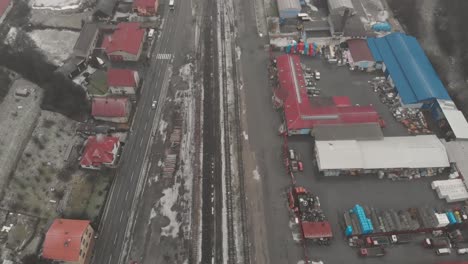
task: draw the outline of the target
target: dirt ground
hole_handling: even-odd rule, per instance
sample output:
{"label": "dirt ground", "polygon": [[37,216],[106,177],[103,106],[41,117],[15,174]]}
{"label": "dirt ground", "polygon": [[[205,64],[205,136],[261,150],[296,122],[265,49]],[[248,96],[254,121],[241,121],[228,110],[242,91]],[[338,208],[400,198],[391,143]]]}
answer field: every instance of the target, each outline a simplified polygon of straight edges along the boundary
{"label": "dirt ground", "polygon": [[[7,179],[14,168],[17,160],[21,154],[26,142],[27,142],[40,114],[40,103],[42,95],[42,90],[35,85],[23,79],[17,79],[12,85],[7,95],[0,105],[0,133],[3,137],[0,137],[0,166],[0,190],[3,190],[7,183]],[[16,88],[27,88],[31,94],[27,97],[20,97],[15,95]]]}

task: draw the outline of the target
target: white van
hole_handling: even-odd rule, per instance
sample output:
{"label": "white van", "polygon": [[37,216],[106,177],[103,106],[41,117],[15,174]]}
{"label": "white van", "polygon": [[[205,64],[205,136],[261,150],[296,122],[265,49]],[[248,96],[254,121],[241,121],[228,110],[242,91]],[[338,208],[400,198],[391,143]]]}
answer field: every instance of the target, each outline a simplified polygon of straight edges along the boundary
{"label": "white van", "polygon": [[439,255],[447,255],[451,254],[451,252],[450,248],[440,248],[436,250],[436,254]]}
{"label": "white van", "polygon": [[153,38],[154,34],[154,29],[150,29],[148,33],[148,38],[151,39]]}
{"label": "white van", "polygon": [[174,0],[169,0],[169,6],[170,10],[174,10],[174,5],[175,7],[174,3]]}

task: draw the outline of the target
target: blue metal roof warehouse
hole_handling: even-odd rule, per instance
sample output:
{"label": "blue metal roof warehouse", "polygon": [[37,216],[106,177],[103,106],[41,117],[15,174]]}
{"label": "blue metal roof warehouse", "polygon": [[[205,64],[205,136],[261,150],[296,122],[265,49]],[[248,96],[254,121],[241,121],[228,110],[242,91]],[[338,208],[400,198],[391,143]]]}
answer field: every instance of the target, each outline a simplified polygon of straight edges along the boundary
{"label": "blue metal roof warehouse", "polygon": [[451,100],[445,88],[424,52],[415,37],[408,36],[402,33],[393,33],[384,37],[378,38],[368,38],[367,43],[376,62],[384,62],[386,68],[386,72],[390,75],[397,90],[401,98],[402,104],[417,104],[429,100],[438,99]]}

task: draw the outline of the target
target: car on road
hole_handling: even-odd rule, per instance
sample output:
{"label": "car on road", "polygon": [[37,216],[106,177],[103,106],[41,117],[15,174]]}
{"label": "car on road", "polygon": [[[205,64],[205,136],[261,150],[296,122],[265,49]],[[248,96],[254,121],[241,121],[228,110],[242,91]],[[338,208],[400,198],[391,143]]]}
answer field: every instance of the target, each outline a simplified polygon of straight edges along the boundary
{"label": "car on road", "polygon": [[157,103],[157,102],[155,99],[152,103],[152,104],[151,108],[154,109],[156,109]]}
{"label": "car on road", "polygon": [[316,80],[320,80],[321,79],[321,75],[319,71],[317,69],[316,71],[315,69],[314,74]]}

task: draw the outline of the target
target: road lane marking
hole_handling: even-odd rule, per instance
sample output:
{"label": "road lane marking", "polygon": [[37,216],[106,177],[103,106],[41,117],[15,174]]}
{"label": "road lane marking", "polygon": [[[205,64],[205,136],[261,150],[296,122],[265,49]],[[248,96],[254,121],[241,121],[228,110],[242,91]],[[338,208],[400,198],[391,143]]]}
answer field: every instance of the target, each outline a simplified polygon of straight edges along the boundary
{"label": "road lane marking", "polygon": [[161,60],[170,60],[172,58],[172,54],[168,53],[159,53],[158,55],[157,53],[156,59]]}
{"label": "road lane marking", "polygon": [[138,163],[139,157],[139,155],[137,155],[136,163],[137,161]]}
{"label": "road lane marking", "polygon": [[110,264],[112,260],[112,256],[111,254],[108,262],[108,264]]}
{"label": "road lane marking", "polygon": [[128,189],[125,196],[125,201],[127,201],[128,195],[129,191],[128,193]]}
{"label": "road lane marking", "polygon": [[122,222],[123,212],[122,210],[121,213],[119,222],[121,223]]}
{"label": "road lane marking", "polygon": [[131,175],[131,181],[133,181],[134,172],[136,171],[133,171]]}
{"label": "road lane marking", "polygon": [[147,129],[148,121],[147,123],[146,121],[144,128],[145,132]]}
{"label": "road lane marking", "polygon": [[[140,147],[142,147],[143,140],[143,136],[140,141],[140,145],[139,143]],[[146,130],[146,129],[145,128],[145,130]]]}
{"label": "road lane marking", "polygon": [[115,234],[114,243],[113,244],[115,245],[118,237],[118,233]]}

